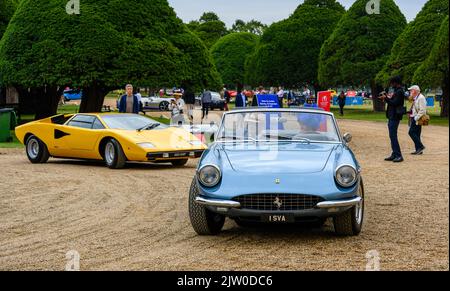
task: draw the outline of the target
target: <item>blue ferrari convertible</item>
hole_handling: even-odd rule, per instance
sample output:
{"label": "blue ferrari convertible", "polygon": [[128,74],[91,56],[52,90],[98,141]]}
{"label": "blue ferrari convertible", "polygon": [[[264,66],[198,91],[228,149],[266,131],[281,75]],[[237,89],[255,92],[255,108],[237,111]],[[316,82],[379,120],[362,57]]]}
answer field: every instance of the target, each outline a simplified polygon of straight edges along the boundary
{"label": "blue ferrari convertible", "polygon": [[232,111],[225,113],[214,143],[204,152],[191,186],[189,198],[189,211],[191,223],[195,231],[201,235],[212,235],[220,233],[227,217],[235,220],[237,224],[243,226],[256,223],[280,224],[284,223],[311,222],[323,224],[327,218],[332,217],[335,231],[339,235],[351,236],[360,234],[362,228],[364,211],[364,189],[361,173],[361,168],[348,144],[351,140],[351,134],[341,135],[333,114],[323,111],[311,109],[266,109],[257,108]]}

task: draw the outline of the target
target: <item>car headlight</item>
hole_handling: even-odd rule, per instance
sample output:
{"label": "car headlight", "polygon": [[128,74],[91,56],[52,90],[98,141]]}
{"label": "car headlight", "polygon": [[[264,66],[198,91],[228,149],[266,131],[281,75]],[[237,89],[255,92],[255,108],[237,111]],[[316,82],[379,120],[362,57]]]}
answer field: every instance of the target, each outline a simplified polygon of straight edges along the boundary
{"label": "car headlight", "polygon": [[348,165],[344,165],[339,167],[336,171],[335,177],[338,184],[343,187],[347,188],[352,186],[356,183],[358,178],[358,174],[357,170],[353,167]]}
{"label": "car headlight", "polygon": [[212,187],[216,186],[219,182],[221,178],[221,173],[218,167],[214,165],[206,165],[201,168],[198,172],[198,178],[201,184],[207,187]]}
{"label": "car headlight", "polygon": [[151,149],[155,148],[155,145],[151,144],[153,143],[146,142],[148,143],[138,143],[137,145],[145,149]]}

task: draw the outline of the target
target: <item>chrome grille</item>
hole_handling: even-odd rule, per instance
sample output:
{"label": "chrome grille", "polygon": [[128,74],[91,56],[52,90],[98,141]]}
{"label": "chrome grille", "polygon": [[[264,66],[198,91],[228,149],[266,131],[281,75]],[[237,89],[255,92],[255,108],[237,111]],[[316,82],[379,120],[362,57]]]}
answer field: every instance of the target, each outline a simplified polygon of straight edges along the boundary
{"label": "chrome grille", "polygon": [[320,197],[311,195],[297,194],[253,194],[249,195],[244,195],[233,198],[234,201],[240,202],[242,209],[258,210],[269,211],[290,211],[305,210],[314,208],[319,202],[324,201]]}

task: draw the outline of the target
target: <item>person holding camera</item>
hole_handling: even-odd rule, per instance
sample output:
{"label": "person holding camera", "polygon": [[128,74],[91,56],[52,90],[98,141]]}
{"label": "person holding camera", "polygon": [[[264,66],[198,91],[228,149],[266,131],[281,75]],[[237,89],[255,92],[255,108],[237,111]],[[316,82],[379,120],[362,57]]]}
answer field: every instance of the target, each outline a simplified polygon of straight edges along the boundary
{"label": "person holding camera", "polygon": [[412,153],[412,155],[422,155],[425,149],[425,147],[421,140],[422,124],[420,121],[427,117],[427,102],[425,97],[421,93],[420,86],[414,85],[408,89],[410,92],[410,98],[413,103],[410,113],[410,126],[409,135],[413,141],[415,145],[415,152]]}
{"label": "person holding camera", "polygon": [[174,95],[175,99],[171,100],[171,102],[169,105],[169,109],[171,112],[171,124],[174,125],[182,125],[184,122],[184,111],[185,103],[183,99],[181,98],[183,94],[179,93],[175,93]]}
{"label": "person holding camera", "polygon": [[395,163],[400,163],[404,161],[404,160],[398,138],[398,130],[399,126],[404,114],[406,114],[405,103],[405,93],[403,89],[402,80],[400,76],[397,76],[390,79],[390,87],[394,88],[394,92],[391,97],[387,95],[386,92],[382,92],[379,97],[381,99],[387,103],[386,115],[388,122],[389,135],[391,142],[392,154],[384,161],[391,161]]}

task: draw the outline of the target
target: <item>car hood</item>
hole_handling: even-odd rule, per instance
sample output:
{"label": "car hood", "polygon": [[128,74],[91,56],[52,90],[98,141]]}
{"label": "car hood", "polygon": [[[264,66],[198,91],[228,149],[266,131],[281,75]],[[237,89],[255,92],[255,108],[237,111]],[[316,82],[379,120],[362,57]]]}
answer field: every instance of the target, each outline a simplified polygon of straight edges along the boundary
{"label": "car hood", "polygon": [[156,148],[163,149],[171,149],[175,150],[179,149],[202,148],[206,148],[206,146],[202,144],[201,146],[197,145],[192,145],[191,142],[199,142],[199,139],[193,135],[189,132],[181,128],[171,127],[165,129],[145,130],[139,132],[135,130],[115,130],[115,132],[125,137],[134,143],[146,143],[151,142]]}
{"label": "car hood", "polygon": [[229,161],[234,171],[242,173],[253,173],[257,171],[261,173],[284,174],[297,174],[314,173],[323,171],[327,163],[336,144],[317,144],[313,143],[309,144],[295,143],[261,143],[257,144],[225,144],[221,145],[222,149]]}

